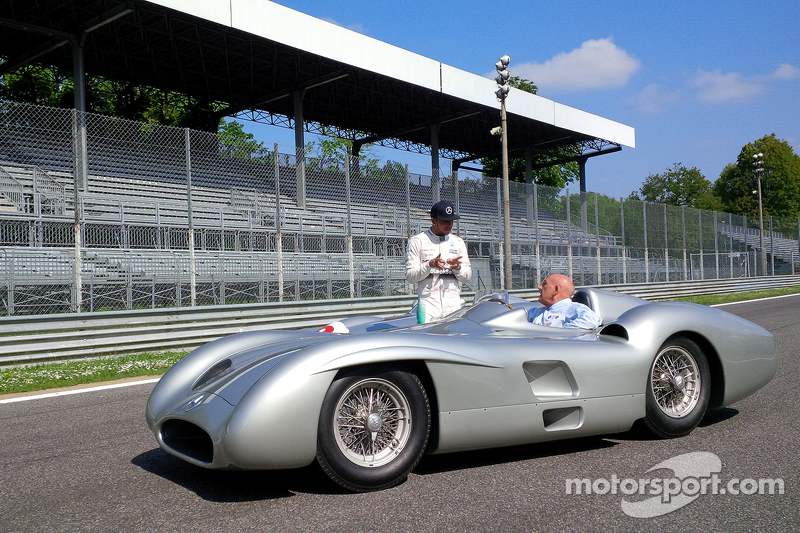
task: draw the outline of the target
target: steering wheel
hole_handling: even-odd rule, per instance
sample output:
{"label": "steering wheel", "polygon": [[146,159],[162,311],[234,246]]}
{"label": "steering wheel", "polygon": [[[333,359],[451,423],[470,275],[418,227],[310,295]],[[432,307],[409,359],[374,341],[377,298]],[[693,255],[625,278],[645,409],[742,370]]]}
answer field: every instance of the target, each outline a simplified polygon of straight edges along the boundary
{"label": "steering wheel", "polygon": [[500,298],[492,297],[494,298],[489,298],[488,301],[501,303],[505,305],[510,309],[513,310],[514,308],[511,304]]}

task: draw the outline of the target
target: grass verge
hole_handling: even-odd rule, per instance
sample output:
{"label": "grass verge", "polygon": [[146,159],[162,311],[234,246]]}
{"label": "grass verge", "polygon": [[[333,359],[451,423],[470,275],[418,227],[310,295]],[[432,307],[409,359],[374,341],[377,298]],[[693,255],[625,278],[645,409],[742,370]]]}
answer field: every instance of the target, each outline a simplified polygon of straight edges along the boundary
{"label": "grass verge", "polygon": [[[117,357],[107,357],[74,361],[38,364],[29,366],[0,368],[0,394],[20,393],[101,382],[141,376],[162,375],[188,352],[166,352],[164,353],[147,353]],[[800,293],[800,286],[734,294],[706,295],[683,298],[679,300],[709,305]]]}
{"label": "grass verge", "polygon": [[701,295],[690,297],[681,298],[676,300],[708,305],[713,305],[764,298],[790,295],[800,293],[800,286],[795,286],[783,288],[755,291],[732,294],[723,294]]}
{"label": "grass verge", "polygon": [[131,377],[160,375],[164,373],[188,352],[147,353],[123,356],[39,364],[19,367],[9,367],[0,369],[0,395],[35,391],[122,379]]}

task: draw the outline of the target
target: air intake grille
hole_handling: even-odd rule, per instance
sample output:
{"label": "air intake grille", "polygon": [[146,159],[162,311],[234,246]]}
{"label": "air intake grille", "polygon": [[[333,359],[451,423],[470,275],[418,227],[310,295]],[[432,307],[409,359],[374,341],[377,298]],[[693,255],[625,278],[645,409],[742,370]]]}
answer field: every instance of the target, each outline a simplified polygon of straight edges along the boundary
{"label": "air intake grille", "polygon": [[189,422],[182,420],[168,420],[162,425],[161,434],[164,443],[177,452],[201,462],[210,464],[213,460],[213,444],[209,435],[199,427]]}

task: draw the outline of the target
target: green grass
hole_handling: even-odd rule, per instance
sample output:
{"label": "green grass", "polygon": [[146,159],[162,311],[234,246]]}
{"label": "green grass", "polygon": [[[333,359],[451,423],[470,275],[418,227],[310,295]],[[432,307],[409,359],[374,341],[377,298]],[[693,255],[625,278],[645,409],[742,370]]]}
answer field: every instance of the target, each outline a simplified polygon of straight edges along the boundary
{"label": "green grass", "polygon": [[5,394],[35,391],[142,376],[159,375],[164,373],[188,352],[148,353],[123,356],[50,363],[43,363],[29,366],[0,368],[0,395]]}
{"label": "green grass", "polygon": [[[114,380],[131,377],[161,375],[184,356],[187,352],[168,352],[164,353],[147,353],[117,357],[111,357],[52,363],[45,363],[29,366],[0,368],[0,395],[5,394],[27,392]],[[708,305],[800,293],[800,286],[749,292],[736,294],[710,295],[683,298],[679,300]]]}
{"label": "green grass", "polygon": [[694,297],[685,297],[676,300],[708,305],[712,305],[763,298],[781,296],[800,293],[800,286],[789,287],[776,289],[771,289],[732,294],[699,295]]}

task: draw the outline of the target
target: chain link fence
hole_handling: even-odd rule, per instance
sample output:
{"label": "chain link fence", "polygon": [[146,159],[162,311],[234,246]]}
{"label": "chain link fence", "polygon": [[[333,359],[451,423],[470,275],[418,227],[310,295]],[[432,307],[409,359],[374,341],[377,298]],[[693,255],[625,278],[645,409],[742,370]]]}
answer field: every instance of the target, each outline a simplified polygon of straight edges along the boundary
{"label": "chain link fence", "polygon": [[[502,289],[502,197],[500,180],[468,171],[433,176],[414,173],[398,163],[312,153],[302,156],[227,130],[215,134],[0,100],[0,314],[13,315],[376,296],[414,293],[403,274],[407,238],[429,227],[429,207],[440,198],[454,201],[461,216],[453,228],[467,243],[474,274],[466,290]],[[582,285],[730,278],[800,272],[798,250],[799,218],[766,217],[763,249],[757,220],[739,216],[526,184],[510,183],[511,227],[514,288],[536,287],[551,272],[567,273]]]}

